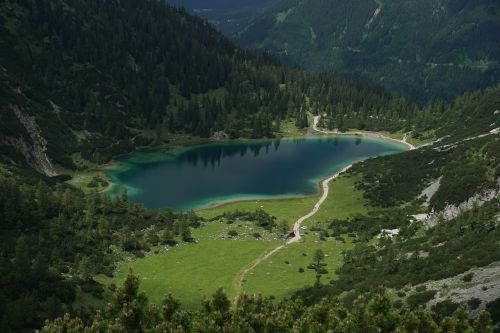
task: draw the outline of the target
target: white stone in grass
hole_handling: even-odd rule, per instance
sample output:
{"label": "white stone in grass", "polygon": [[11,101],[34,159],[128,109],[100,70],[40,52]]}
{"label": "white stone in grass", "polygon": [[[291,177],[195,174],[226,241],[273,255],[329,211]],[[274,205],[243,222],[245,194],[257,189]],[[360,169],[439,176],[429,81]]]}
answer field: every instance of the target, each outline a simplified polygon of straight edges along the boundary
{"label": "white stone in grass", "polygon": [[386,230],[382,230],[380,234],[376,237],[380,238],[385,236],[386,237],[392,238],[393,237],[399,235],[400,229],[384,229]]}

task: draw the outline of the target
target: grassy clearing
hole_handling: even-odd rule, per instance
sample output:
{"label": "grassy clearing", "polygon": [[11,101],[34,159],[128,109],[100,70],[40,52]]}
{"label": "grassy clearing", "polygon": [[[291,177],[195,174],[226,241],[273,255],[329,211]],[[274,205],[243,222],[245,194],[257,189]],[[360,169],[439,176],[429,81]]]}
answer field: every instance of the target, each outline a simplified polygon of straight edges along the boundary
{"label": "grassy clearing", "polygon": [[[304,236],[304,242],[296,243],[286,247],[263,262],[247,275],[246,280],[243,284],[243,291],[247,293],[260,293],[267,296],[273,296],[278,300],[291,296],[294,292],[308,285],[312,285],[315,280],[316,271],[306,268],[313,260],[313,255],[316,249],[322,249],[326,256],[325,259],[326,267],[329,273],[323,276],[321,282],[326,283],[335,278],[334,270],[342,265],[342,251],[346,250],[352,247],[351,241],[346,239],[346,243],[342,243],[330,238],[325,241],[320,241],[317,236],[310,232]],[[298,272],[300,267],[304,269],[303,273]]]}
{"label": "grassy clearing", "polygon": [[368,212],[370,208],[366,199],[364,199],[362,191],[358,191],[354,187],[355,182],[359,180],[361,176],[355,176],[345,175],[336,179],[330,183],[330,192],[328,197],[321,207],[319,211],[315,216],[310,219],[313,221],[323,221],[333,219],[344,219],[357,214],[364,214]]}
{"label": "grassy clearing", "polygon": [[77,288],[75,301],[73,302],[72,306],[76,311],[82,307],[91,307],[95,309],[101,309],[105,307],[108,302],[107,300],[111,299],[113,295],[113,292],[107,288],[105,288],[102,299],[96,297],[89,293],[81,291],[81,288]]}
{"label": "grassy clearing", "polygon": [[413,137],[409,137],[407,141],[411,144],[417,147],[434,142],[434,137],[419,139]]}
{"label": "grassy clearing", "polygon": [[[130,267],[141,280],[141,290],[145,292],[151,301],[160,303],[166,293],[171,293],[182,300],[183,305],[189,308],[197,308],[204,297],[212,295],[217,288],[223,287],[229,296],[233,294],[232,285],[233,280],[240,270],[268,249],[275,247],[279,242],[274,235],[266,232],[247,223],[237,223],[230,225],[214,222],[194,231],[193,234],[199,243],[194,244],[184,244],[161,253],[149,255],[142,259],[121,263],[113,279],[100,278],[100,282],[119,285],[123,282]],[[227,236],[228,230],[235,230],[240,234],[233,239]],[[261,240],[255,240],[251,234],[257,230],[262,236]]]}
{"label": "grassy clearing", "polygon": [[[93,192],[91,191],[104,192],[111,187],[111,183],[107,179],[107,178],[103,171],[91,170],[89,171],[81,172],[77,172],[72,175],[72,179],[66,182],[69,184],[86,192]],[[102,182],[96,182],[96,187],[89,186],[94,179],[98,178]]]}
{"label": "grassy clearing", "polygon": [[[415,146],[416,147],[418,147],[425,144],[431,143],[435,140],[434,133],[432,132],[426,132],[422,138],[415,138],[410,135],[408,135],[407,140],[407,142]],[[381,131],[382,132],[377,132],[387,137],[398,140],[403,140],[404,138],[405,133],[400,131],[399,132],[395,132]],[[349,132],[357,132],[361,130],[354,129],[350,129]]]}
{"label": "grassy clearing", "polygon": [[385,136],[389,137],[393,139],[399,140],[403,140],[404,136],[404,133],[402,132],[393,132],[383,131],[379,133],[383,134]]}
{"label": "grassy clearing", "polygon": [[304,131],[300,130],[295,124],[295,120],[291,119],[287,119],[289,120],[282,121],[280,125],[280,131],[278,134],[284,137],[300,137],[304,136]]}

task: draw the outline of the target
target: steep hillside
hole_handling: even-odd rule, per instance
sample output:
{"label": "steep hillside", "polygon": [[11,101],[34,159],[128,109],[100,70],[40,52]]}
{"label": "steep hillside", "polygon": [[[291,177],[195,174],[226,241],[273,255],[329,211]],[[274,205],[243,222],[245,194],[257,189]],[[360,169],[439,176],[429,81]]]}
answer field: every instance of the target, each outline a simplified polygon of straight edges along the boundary
{"label": "steep hillside", "polygon": [[264,48],[278,53],[288,61],[308,69],[327,71],[381,85],[387,88],[421,100],[435,98],[450,98],[469,90],[474,90],[498,83],[500,76],[500,46],[498,38],[500,34],[500,8],[498,2],[493,0],[467,1],[462,0],[418,1],[413,0],[395,1],[357,0],[350,1],[336,0],[327,1],[323,0],[283,0],[239,33],[237,38],[242,45]]}
{"label": "steep hillside", "polygon": [[383,109],[393,97],[381,92],[363,88],[348,81],[310,75],[282,67],[271,56],[255,54],[239,49],[204,21],[156,0],[136,1],[83,1],[79,0],[49,1],[3,1],[0,8],[1,112],[0,144],[4,162],[19,163],[21,154],[30,166],[49,176],[57,174],[59,169],[84,168],[88,161],[102,163],[118,155],[152,144],[165,144],[175,133],[207,138],[222,130],[231,137],[272,137],[279,131],[282,121],[290,120],[307,125],[305,103],[314,91],[334,92],[334,96],[349,96],[357,108],[367,103],[375,109]]}
{"label": "steep hillside", "polygon": [[[356,246],[343,254],[343,266],[336,271],[337,276],[328,284],[306,288],[295,295],[309,303],[314,303],[328,295],[340,297],[349,305],[359,294],[370,291],[374,292],[381,285],[394,290],[394,300],[402,307],[415,308],[425,306],[434,312],[434,317],[440,319],[450,314],[460,306],[468,307],[471,312],[487,308],[498,309],[500,281],[500,250],[498,243],[500,236],[500,138],[499,134],[491,134],[483,137],[459,142],[449,145],[438,144],[397,155],[375,158],[356,165],[349,171],[358,181],[355,186],[362,191],[372,207],[379,207],[369,214],[356,216],[346,220],[332,219],[318,223],[317,231],[343,241],[355,238]],[[495,323],[500,324],[500,317],[494,316]]]}

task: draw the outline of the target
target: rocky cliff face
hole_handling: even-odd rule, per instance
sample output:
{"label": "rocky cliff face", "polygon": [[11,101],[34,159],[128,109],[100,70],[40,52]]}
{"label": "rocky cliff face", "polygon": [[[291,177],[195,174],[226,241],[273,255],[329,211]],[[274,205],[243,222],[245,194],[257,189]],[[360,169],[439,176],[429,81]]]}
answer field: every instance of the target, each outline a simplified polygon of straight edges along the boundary
{"label": "rocky cliff face", "polygon": [[22,111],[20,107],[15,105],[9,105],[9,107],[15,114],[19,121],[24,127],[29,134],[32,142],[28,142],[23,136],[17,137],[12,137],[12,136],[4,138],[4,140],[7,144],[12,146],[24,156],[29,165],[39,172],[49,177],[57,176],[58,174],[46,153],[47,149],[47,142],[42,135],[41,130],[37,124],[34,117],[32,117]]}
{"label": "rocky cliff face", "polygon": [[499,196],[500,196],[500,179],[497,178],[496,187],[476,194],[470,198],[466,201],[458,205],[450,205],[446,206],[444,210],[439,212],[432,212],[429,214],[423,214],[417,217],[416,218],[424,223],[427,228],[431,228],[437,225],[441,221],[449,221],[455,218],[464,212],[468,211],[477,206],[481,206]]}

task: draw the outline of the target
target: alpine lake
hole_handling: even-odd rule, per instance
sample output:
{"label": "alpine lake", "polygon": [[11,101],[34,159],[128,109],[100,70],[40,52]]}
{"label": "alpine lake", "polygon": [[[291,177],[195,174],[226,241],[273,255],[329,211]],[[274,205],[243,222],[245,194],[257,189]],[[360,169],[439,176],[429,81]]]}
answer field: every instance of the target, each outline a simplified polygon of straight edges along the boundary
{"label": "alpine lake", "polygon": [[372,157],[402,152],[408,150],[406,146],[398,142],[369,137],[342,135],[268,140],[223,142],[168,149],[142,150],[119,158],[105,172],[114,185],[109,192],[111,196],[120,195],[126,188],[130,201],[144,204],[149,209],[171,208],[176,211],[195,210],[231,201],[282,198],[313,195],[319,192],[319,182],[347,165]]}

